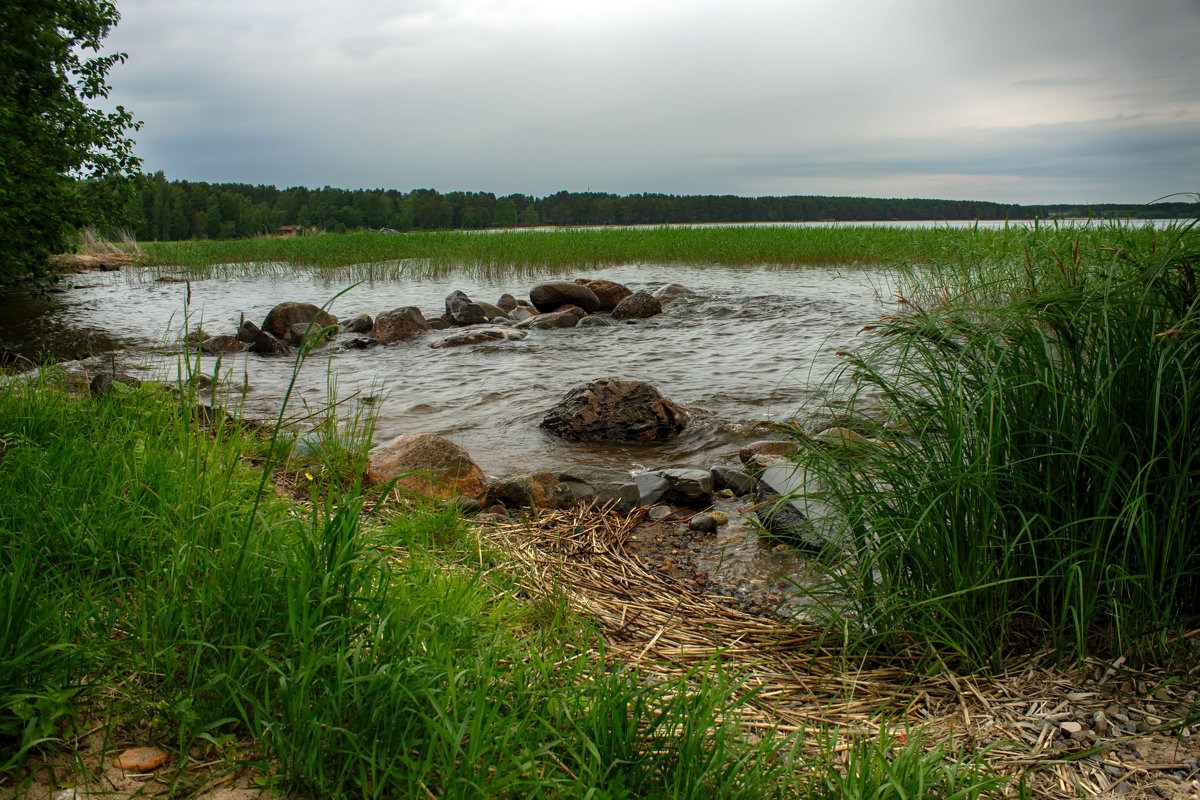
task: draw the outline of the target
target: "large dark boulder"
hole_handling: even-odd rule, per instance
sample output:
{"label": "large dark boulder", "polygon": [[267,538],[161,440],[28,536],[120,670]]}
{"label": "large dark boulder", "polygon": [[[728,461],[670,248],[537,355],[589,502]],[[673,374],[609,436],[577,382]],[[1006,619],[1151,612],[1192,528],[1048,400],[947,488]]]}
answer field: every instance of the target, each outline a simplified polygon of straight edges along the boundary
{"label": "large dark boulder", "polygon": [[577,284],[584,285],[596,295],[600,304],[597,310],[602,311],[611,311],[623,300],[633,294],[633,291],[624,285],[607,279],[587,279],[581,278],[576,280]]}
{"label": "large dark boulder", "polygon": [[662,305],[660,301],[645,291],[639,291],[621,300],[612,312],[612,317],[617,320],[636,319],[643,319],[658,315],[662,312]]}
{"label": "large dark boulder", "polygon": [[483,323],[489,319],[483,308],[478,304],[474,302],[461,290],[456,290],[445,298],[446,317],[456,326],[464,326]]}
{"label": "large dark boulder", "polygon": [[374,326],[369,333],[369,337],[385,344],[409,338],[432,329],[430,324],[425,319],[419,308],[408,306],[381,313],[375,319]]}
{"label": "large dark boulder", "polygon": [[600,302],[595,293],[585,286],[570,282],[562,281],[555,281],[537,285],[530,292],[530,299],[535,308],[541,312],[550,312],[566,305],[572,305],[577,306],[590,314],[600,308]]}
{"label": "large dark boulder", "polygon": [[336,326],[338,322],[337,317],[310,303],[286,302],[277,305],[270,311],[264,320],[260,329],[280,339],[287,339],[290,331],[294,325],[302,323],[307,324],[311,322],[316,327]]}
{"label": "large dark boulder", "polygon": [[684,409],[661,395],[653,385],[635,380],[601,378],[572,390],[545,415],[541,427],[561,437],[576,441],[640,442],[663,441],[677,436],[687,424],[688,414]]}

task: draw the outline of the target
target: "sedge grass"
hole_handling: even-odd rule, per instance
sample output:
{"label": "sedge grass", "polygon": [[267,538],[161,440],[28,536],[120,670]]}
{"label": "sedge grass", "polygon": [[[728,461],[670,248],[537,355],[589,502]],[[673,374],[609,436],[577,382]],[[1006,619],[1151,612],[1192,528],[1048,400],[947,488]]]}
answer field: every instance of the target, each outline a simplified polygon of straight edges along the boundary
{"label": "sedge grass", "polygon": [[[913,229],[863,226],[765,227],[684,227],[573,229],[479,233],[443,232],[326,234],[313,237],[145,243],[146,263],[156,269],[183,269],[194,275],[240,275],[295,270],[333,271],[348,270],[353,279],[375,279],[399,276],[437,276],[451,270],[463,269],[494,277],[526,272],[563,272],[634,263],[661,263],[790,266],[814,264],[865,265],[892,263],[970,263],[1018,258],[1031,239],[1052,244],[1081,229],[1049,227],[961,228]],[[1102,235],[1107,225],[1082,229],[1082,237]],[[1153,237],[1152,228],[1138,228],[1138,236]]]}
{"label": "sedge grass", "polygon": [[1200,511],[1200,381],[1200,299],[1194,272],[1200,253],[1196,228],[1186,225],[1154,234],[1119,228],[1045,238],[1030,233],[1016,258],[983,257],[906,271],[903,308],[871,329],[872,341],[848,357],[828,393],[847,402],[840,419],[868,437],[849,448],[830,448],[802,433],[801,467],[820,480],[856,556],[837,588],[853,597],[861,641],[891,649],[914,649],[934,658],[957,658],[974,667],[994,666],[1015,650],[1052,646],[1061,656],[1163,657],[1176,637],[1200,618],[1200,557],[1193,530]]}

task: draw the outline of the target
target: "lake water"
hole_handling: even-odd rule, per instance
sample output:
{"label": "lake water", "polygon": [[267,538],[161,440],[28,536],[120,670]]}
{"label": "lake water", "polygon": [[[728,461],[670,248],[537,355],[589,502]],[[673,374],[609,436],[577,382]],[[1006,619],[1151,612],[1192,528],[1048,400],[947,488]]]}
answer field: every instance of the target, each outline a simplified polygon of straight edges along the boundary
{"label": "lake water", "polygon": [[[826,267],[763,268],[639,264],[596,270],[585,277],[610,279],[638,289],[679,282],[696,295],[667,304],[661,317],[612,327],[531,331],[525,340],[454,348],[432,348],[440,332],[365,351],[317,350],[301,368],[288,415],[301,415],[328,402],[331,383],[347,414],[364,401],[377,413],[377,442],[405,433],[439,433],[463,446],[489,475],[495,476],[585,464],[633,469],[678,465],[707,466],[732,460],[741,444],[770,435],[755,424],[788,419],[813,398],[820,378],[838,363],[836,351],[854,346],[858,329],[881,314],[890,295],[879,271]],[[201,324],[208,334],[234,333],[241,317],[259,324],[276,302],[297,301],[325,304],[349,284],[302,273],[164,283],[145,270],[78,275],[75,287],[34,304],[24,297],[0,301],[0,339],[9,349],[63,351],[64,342],[86,339],[95,354],[116,350],[123,368],[174,374],[179,356],[164,354],[164,343]],[[687,431],[671,443],[635,446],[568,443],[539,429],[540,419],[568,390],[604,375],[651,381],[669,398],[694,410]],[[446,295],[459,288],[475,299],[494,303],[503,292],[525,298],[534,284],[551,276],[488,281],[464,274],[436,280],[381,280],[356,284],[334,302],[330,310],[341,318],[415,304],[429,317],[441,315]],[[275,416],[292,374],[293,359],[238,353],[223,357],[220,371],[236,385],[248,384],[243,413],[265,419]],[[201,368],[210,375],[216,367],[216,358],[204,357]]]}

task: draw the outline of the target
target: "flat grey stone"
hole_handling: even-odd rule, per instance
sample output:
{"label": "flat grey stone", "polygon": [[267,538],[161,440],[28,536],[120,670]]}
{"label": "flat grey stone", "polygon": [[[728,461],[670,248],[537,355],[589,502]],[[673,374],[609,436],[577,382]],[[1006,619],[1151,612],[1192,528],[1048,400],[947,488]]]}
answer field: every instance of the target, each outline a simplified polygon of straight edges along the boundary
{"label": "flat grey stone", "polygon": [[640,492],[640,506],[653,506],[666,498],[671,489],[671,484],[665,477],[652,473],[642,473],[633,478]]}

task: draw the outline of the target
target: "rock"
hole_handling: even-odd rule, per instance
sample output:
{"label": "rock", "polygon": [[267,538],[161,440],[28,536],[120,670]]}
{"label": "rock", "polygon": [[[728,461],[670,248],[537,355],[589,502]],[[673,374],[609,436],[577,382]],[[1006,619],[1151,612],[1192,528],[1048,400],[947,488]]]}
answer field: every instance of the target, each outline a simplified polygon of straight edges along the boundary
{"label": "rock", "polygon": [[688,526],[690,530],[711,534],[716,532],[718,527],[717,521],[711,516],[707,514],[697,514],[690,519]]}
{"label": "rock", "polygon": [[138,747],[124,751],[114,759],[113,766],[124,771],[144,773],[154,770],[164,765],[168,758],[168,753],[164,750],[154,747]]}
{"label": "rock", "polygon": [[587,505],[597,498],[597,490],[587,483],[576,481],[562,481],[554,485],[552,492],[553,498],[553,508],[567,508],[577,505]]}
{"label": "rock", "polygon": [[517,307],[508,312],[507,315],[509,319],[519,323],[525,320],[531,319],[537,316],[536,312],[523,306],[517,306]]}
{"label": "rock", "polygon": [[522,340],[528,335],[523,331],[497,326],[480,326],[466,329],[458,333],[452,334],[429,345],[434,348],[443,348],[509,340]]}
{"label": "rock", "polygon": [[488,321],[500,319],[507,319],[507,312],[495,305],[481,301],[477,301],[477,305],[483,310]]}
{"label": "rock", "polygon": [[708,512],[708,516],[715,520],[718,526],[722,526],[728,524],[728,516],[723,512],[716,510]]}
{"label": "rock", "polygon": [[340,341],[340,348],[343,350],[365,350],[380,345],[379,341],[375,339],[367,337],[356,337],[351,339]]}
{"label": "rock", "polygon": [[612,318],[616,320],[643,319],[657,315],[662,312],[662,305],[658,299],[643,291],[639,291],[623,299],[612,311]]}
{"label": "rock", "polygon": [[688,416],[683,408],[664,397],[650,383],[612,378],[601,378],[572,390],[548,412],[541,423],[541,427],[561,437],[576,441],[639,442],[663,441],[677,436],[687,424]]}
{"label": "rock", "polygon": [[138,379],[123,373],[104,372],[97,375],[92,379],[89,385],[89,395],[99,399],[113,393],[113,387],[118,384],[131,389],[137,388],[142,382]]}
{"label": "rock", "polygon": [[338,322],[337,317],[310,303],[286,302],[277,305],[269,312],[262,324],[262,330],[280,339],[286,339],[292,326],[301,323],[307,324],[313,322],[316,327],[336,326]]}
{"label": "rock", "polygon": [[589,315],[579,320],[577,327],[611,327],[615,325],[611,320],[605,317],[596,315]]}
{"label": "rock", "polygon": [[639,503],[643,506],[652,506],[662,501],[669,495],[671,488],[670,482],[662,476],[651,472],[637,474],[634,479],[638,487],[640,495]]}
{"label": "rock", "polygon": [[584,467],[575,467],[568,471],[560,472],[557,476],[562,483],[583,483],[594,489],[596,501],[601,505],[613,503],[617,511],[626,513],[641,505],[641,496],[637,483],[625,472],[618,470]]}
{"label": "rock", "polygon": [[749,464],[757,455],[772,455],[787,456],[797,453],[799,449],[797,444],[790,441],[768,440],[759,440],[746,445],[739,450],[739,460],[744,464]]}
{"label": "rock", "polygon": [[443,506],[452,509],[465,516],[471,516],[481,512],[484,506],[477,500],[473,498],[458,495],[443,502]]}
{"label": "rock", "polygon": [[756,482],[755,478],[744,471],[732,467],[722,466],[714,466],[710,470],[713,477],[714,491],[720,491],[726,489],[731,490],[736,497],[753,493]]}
{"label": "rock", "polygon": [[550,473],[535,473],[529,475],[513,476],[497,480],[487,486],[483,505],[488,506],[499,504],[509,508],[525,507],[532,508],[552,508],[556,499],[553,494],[554,488],[559,482],[556,476]]}
{"label": "rock", "polygon": [[281,355],[285,356],[290,355],[291,350],[290,346],[286,342],[267,332],[260,330],[252,343],[248,346],[248,351],[263,355]]}
{"label": "rock", "polygon": [[360,313],[352,318],[339,322],[338,326],[341,331],[347,333],[369,333],[374,326],[374,322],[368,314]]}
{"label": "rock", "polygon": [[201,352],[205,354],[214,355],[225,353],[236,352],[243,350],[245,346],[237,337],[226,335],[218,335],[205,340],[200,347]]}
{"label": "rock", "polygon": [[654,473],[666,479],[670,485],[670,496],[673,501],[679,504],[692,505],[707,505],[711,502],[713,491],[713,482],[711,473],[707,470],[684,468],[668,468],[654,471]]}
{"label": "rock", "polygon": [[1060,729],[1068,735],[1073,734],[1080,733],[1084,730],[1080,723],[1073,721],[1067,721],[1060,723]]}
{"label": "rock", "polygon": [[679,284],[672,283],[662,286],[653,292],[654,297],[664,303],[683,297],[696,296],[696,293]]}
{"label": "rock", "polygon": [[288,344],[297,347],[307,343],[316,345],[326,342],[333,334],[333,329],[323,328],[311,323],[297,323],[291,327],[286,338]]}
{"label": "rock", "polygon": [[484,495],[485,476],[466,451],[449,440],[435,434],[403,434],[386,443],[373,448],[368,452],[367,467],[367,481],[374,485],[397,479],[396,486],[403,490],[439,500],[446,500],[456,495],[479,499]]}
{"label": "rock", "polygon": [[841,548],[842,544],[834,539],[838,530],[827,520],[828,510],[819,502],[807,496],[808,485],[804,475],[791,461],[764,469],[755,494],[755,501],[760,507],[754,513],[767,532],[782,539],[814,549]]}
{"label": "rock", "polygon": [[253,323],[244,319],[240,325],[237,334],[237,339],[247,345],[252,344],[260,332],[260,329]]}
{"label": "rock", "polygon": [[432,330],[447,330],[456,326],[452,322],[447,316],[443,315],[443,316],[432,318],[427,321],[427,323]]}
{"label": "rock", "polygon": [[448,295],[445,301],[446,315],[455,326],[464,326],[482,323],[487,321],[487,316],[480,305],[472,301],[464,292],[457,290]]}
{"label": "rock", "polygon": [[426,321],[419,308],[408,306],[391,310],[378,315],[368,336],[382,343],[387,344],[409,338],[432,329],[430,323]]}
{"label": "rock", "polygon": [[666,505],[656,505],[647,510],[647,516],[654,521],[660,521],[671,515],[673,511],[671,507]]}
{"label": "rock", "polygon": [[606,279],[598,279],[590,280],[581,278],[576,280],[577,284],[584,285],[595,294],[599,302],[598,311],[611,311],[623,300],[633,294],[632,290],[622,284]]}
{"label": "rock", "polygon": [[584,316],[585,312],[576,305],[561,311],[541,314],[518,323],[517,328],[525,330],[530,329],[574,328]]}
{"label": "rock", "polygon": [[541,312],[548,312],[568,304],[577,306],[589,313],[599,310],[600,302],[596,295],[588,287],[565,281],[555,281],[537,285],[530,292],[529,297],[534,307]]}
{"label": "rock", "polygon": [[502,294],[495,305],[506,313],[510,313],[518,307],[517,300],[510,294],[506,293]]}

